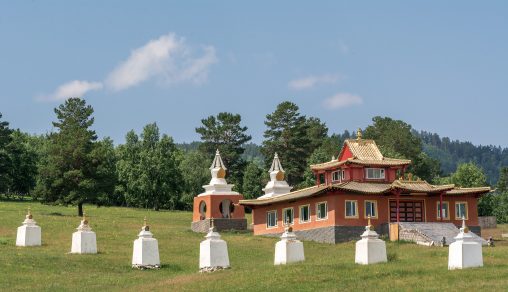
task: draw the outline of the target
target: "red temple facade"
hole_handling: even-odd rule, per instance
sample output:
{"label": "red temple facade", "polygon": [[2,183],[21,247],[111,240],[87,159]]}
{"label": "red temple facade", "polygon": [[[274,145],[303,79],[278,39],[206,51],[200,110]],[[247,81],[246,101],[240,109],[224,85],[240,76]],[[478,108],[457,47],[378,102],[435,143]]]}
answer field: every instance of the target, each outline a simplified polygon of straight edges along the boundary
{"label": "red temple facade", "polygon": [[277,155],[270,171],[271,180],[265,189],[265,195],[253,200],[239,200],[240,205],[252,207],[254,235],[282,234],[285,225],[291,225],[300,238],[314,241],[334,243],[358,238],[369,218],[380,234],[388,234],[390,224],[401,222],[435,222],[452,223],[459,227],[463,217],[472,231],[480,235],[477,207],[480,196],[491,191],[490,187],[466,188],[459,188],[454,185],[434,185],[419,179],[413,179],[411,174],[404,173],[412,161],[383,157],[374,140],[362,139],[360,130],[356,139],[346,140],[338,158],[325,163],[310,166],[316,178],[315,186],[297,191],[289,192],[290,188],[284,180],[284,172]]}

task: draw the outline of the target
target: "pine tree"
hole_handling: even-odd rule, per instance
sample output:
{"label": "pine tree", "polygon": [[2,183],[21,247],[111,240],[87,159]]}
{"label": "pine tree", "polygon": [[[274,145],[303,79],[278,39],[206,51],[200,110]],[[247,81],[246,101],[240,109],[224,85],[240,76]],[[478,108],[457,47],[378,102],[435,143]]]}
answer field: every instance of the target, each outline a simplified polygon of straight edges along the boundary
{"label": "pine tree", "polygon": [[217,149],[219,149],[223,160],[228,170],[228,179],[229,183],[235,184],[235,189],[242,193],[242,185],[243,173],[246,163],[241,157],[245,150],[243,146],[251,140],[251,136],[246,134],[247,127],[241,125],[241,115],[235,114],[225,112],[221,112],[216,116],[211,116],[201,120],[202,126],[195,129],[200,134],[202,143],[198,148],[209,157],[211,163]]}
{"label": "pine tree", "polygon": [[69,98],[55,110],[57,121],[52,124],[59,131],[51,134],[46,161],[41,166],[35,194],[44,201],[65,204],[78,205],[78,215],[82,217],[83,211],[82,207],[84,203],[96,203],[96,182],[94,178],[94,168],[91,155],[97,138],[95,132],[90,129],[94,122],[93,113],[93,108],[80,98]]}
{"label": "pine tree", "polygon": [[279,104],[274,112],[266,116],[265,124],[267,128],[264,133],[264,140],[262,146],[262,152],[265,158],[265,164],[267,168],[271,165],[273,154],[277,152],[284,163],[284,167],[286,174],[288,183],[294,186],[298,185],[303,179],[304,172],[307,167],[307,160],[311,153],[312,143],[308,136],[308,126],[305,116],[300,115],[298,106],[291,102],[287,101]]}

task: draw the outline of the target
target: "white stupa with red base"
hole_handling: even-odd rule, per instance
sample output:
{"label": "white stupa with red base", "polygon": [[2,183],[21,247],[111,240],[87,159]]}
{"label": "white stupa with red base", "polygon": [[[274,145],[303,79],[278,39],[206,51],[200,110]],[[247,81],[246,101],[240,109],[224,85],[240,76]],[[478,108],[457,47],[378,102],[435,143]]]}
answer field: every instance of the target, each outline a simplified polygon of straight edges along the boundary
{"label": "white stupa with red base", "polygon": [[242,195],[232,190],[233,185],[226,182],[226,168],[220,154],[219,150],[217,150],[214,159],[210,168],[211,176],[210,184],[203,186],[205,191],[194,198],[193,216],[193,220],[191,224],[191,229],[196,232],[209,232],[211,225],[211,218],[215,218],[214,224],[215,230],[219,231],[226,230],[245,230],[247,227],[247,221],[245,218],[244,207],[238,204],[240,199],[244,199]]}
{"label": "white stupa with red base", "polygon": [[22,223],[23,225],[17,228],[16,246],[41,246],[41,227],[36,225],[36,221],[33,218],[30,208],[29,208],[25,219]]}
{"label": "white stupa with red base", "polygon": [[462,226],[458,235],[454,239],[456,240],[449,245],[449,255],[448,268],[449,270],[469,268],[482,267],[483,265],[482,245],[471,233],[465,223],[465,218],[463,218]]}
{"label": "white stupa with red base", "polygon": [[387,262],[386,244],[383,240],[379,239],[379,235],[374,229],[370,221],[370,215],[368,218],[368,226],[366,226],[364,233],[361,235],[362,239],[356,242],[355,263],[364,265],[380,263]]}
{"label": "white stupa with red base", "polygon": [[160,269],[160,262],[158,246],[158,241],[154,238],[146,221],[146,217],[145,217],[143,226],[140,233],[138,234],[138,238],[134,242],[133,248],[132,265],[133,268],[144,269]]}
{"label": "white stupa with red base", "polygon": [[280,236],[281,240],[276,243],[275,250],[274,265],[279,265],[300,262],[305,260],[303,243],[301,241],[297,240],[296,236],[291,227],[285,226],[285,232]]}

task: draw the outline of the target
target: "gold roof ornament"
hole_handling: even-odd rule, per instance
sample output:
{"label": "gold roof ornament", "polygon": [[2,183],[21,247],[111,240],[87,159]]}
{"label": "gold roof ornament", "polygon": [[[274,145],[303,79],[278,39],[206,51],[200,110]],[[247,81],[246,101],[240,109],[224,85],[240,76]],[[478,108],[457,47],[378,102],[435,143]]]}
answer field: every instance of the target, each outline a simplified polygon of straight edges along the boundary
{"label": "gold roof ornament", "polygon": [[374,227],[371,223],[371,217],[369,214],[368,219],[368,226],[367,224],[368,229],[372,231],[373,229],[374,231]]}
{"label": "gold roof ornament", "polygon": [[88,222],[86,215],[86,212],[83,211],[82,221],[85,226],[86,224],[87,226]]}
{"label": "gold roof ornament", "polygon": [[32,219],[33,217],[31,212],[31,208],[29,205],[27,212],[27,216],[25,216],[29,219]]}
{"label": "gold roof ornament", "polygon": [[221,167],[217,173],[217,178],[225,178],[226,174],[226,173],[225,169]]}
{"label": "gold roof ornament", "polygon": [[469,228],[466,225],[465,220],[465,216],[463,216],[462,219],[462,228],[461,228],[463,231],[463,233],[467,233],[469,232]]}
{"label": "gold roof ornament", "polygon": [[413,174],[412,173],[408,173],[407,177],[408,175],[408,181],[412,181],[413,179]]}
{"label": "gold roof ornament", "polygon": [[357,133],[357,140],[361,140],[362,138],[362,132],[361,128],[358,128]]}
{"label": "gold roof ornament", "polygon": [[147,223],[147,219],[145,215],[144,218],[144,223],[142,227],[142,230],[145,231],[149,231],[150,229],[148,224]]}

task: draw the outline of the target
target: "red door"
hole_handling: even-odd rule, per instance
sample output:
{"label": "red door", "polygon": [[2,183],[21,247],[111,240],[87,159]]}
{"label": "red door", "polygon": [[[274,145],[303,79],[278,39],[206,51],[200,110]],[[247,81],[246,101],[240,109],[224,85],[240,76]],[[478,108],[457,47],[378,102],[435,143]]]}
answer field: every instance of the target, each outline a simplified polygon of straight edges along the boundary
{"label": "red door", "polygon": [[[424,201],[417,201],[399,200],[399,216],[400,222],[424,222]],[[390,222],[397,222],[397,202],[393,200],[390,200]]]}

